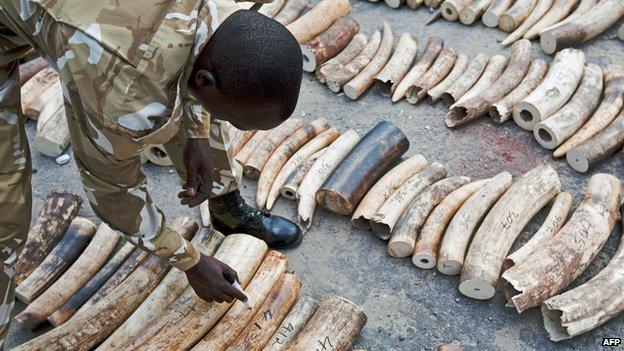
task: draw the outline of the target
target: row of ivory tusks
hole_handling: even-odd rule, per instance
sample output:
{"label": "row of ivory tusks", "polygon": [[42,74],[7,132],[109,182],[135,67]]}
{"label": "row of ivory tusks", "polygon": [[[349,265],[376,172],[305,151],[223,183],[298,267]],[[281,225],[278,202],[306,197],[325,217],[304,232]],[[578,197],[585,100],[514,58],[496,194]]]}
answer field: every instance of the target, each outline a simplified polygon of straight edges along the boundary
{"label": "row of ivory tusks", "polygon": [[[50,194],[33,230],[46,233],[33,233],[26,245],[25,257],[20,257],[19,274],[19,284],[16,290],[17,296],[29,305],[14,318],[30,330],[49,320],[56,328],[13,349],[16,350],[129,350],[139,349],[178,350],[308,350],[320,344],[336,350],[348,350],[368,320],[361,308],[348,300],[335,296],[326,297],[320,304],[307,296],[300,296],[301,282],[297,276],[287,272],[287,257],[279,252],[269,250],[264,242],[248,235],[238,234],[225,237],[210,228],[200,228],[191,217],[176,218],[171,224],[171,228],[190,240],[207,255],[212,255],[234,268],[252,305],[250,310],[242,302],[228,303],[204,303],[190,288],[183,272],[169,268],[167,263],[127,243],[121,245],[118,234],[103,223],[98,227],[88,219],[76,215],[81,199],[73,194],[56,192]],[[39,260],[31,255],[38,248],[47,252],[38,252]],[[195,328],[180,328],[184,323],[192,324]],[[58,225],[42,227],[53,222]]]}
{"label": "row of ivory tusks", "polygon": [[304,69],[315,72],[320,81],[327,84],[332,91],[338,92],[342,89],[349,98],[356,99],[372,86],[377,86],[380,93],[391,97],[394,103],[404,98],[413,105],[428,97],[434,102],[441,99],[452,106],[446,116],[446,125],[451,128],[467,123],[488,114],[496,124],[512,119],[523,129],[532,131],[539,144],[554,151],[555,158],[565,156],[571,168],[584,173],[621,149],[624,143],[624,66],[612,65],[603,68],[587,62],[583,51],[570,48],[559,51],[550,64],[540,59],[532,59],[530,42],[523,38],[511,45],[511,57],[500,55],[490,57],[480,54],[471,59],[466,55],[445,47],[443,39],[435,37],[429,38],[421,55],[417,55],[419,42],[409,34],[403,34],[395,46],[393,33],[388,23],[384,23],[382,31],[375,31],[370,37],[360,32],[356,22],[352,20],[339,20],[324,33],[302,46],[305,59]]}
{"label": "row of ivory tusks", "polygon": [[[592,280],[570,291],[559,294],[583,272],[600,251],[614,228],[621,202],[621,181],[611,175],[597,174],[591,178],[583,200],[570,217],[573,200],[571,195],[562,191],[559,176],[551,166],[538,166],[513,181],[510,173],[503,172],[489,179],[473,181],[466,177],[449,177],[444,166],[438,163],[429,164],[422,155],[414,155],[392,168],[371,187],[352,214],[352,223],[355,227],[370,229],[382,239],[388,240],[387,252],[394,257],[411,257],[416,266],[427,269],[436,268],[445,275],[460,275],[460,293],[475,299],[490,299],[493,295],[502,270],[509,304],[520,312],[532,307],[542,306],[548,332],[553,340],[562,340],[588,331],[604,323],[624,310],[624,302],[621,298],[605,299],[597,297],[616,293],[624,284],[624,279],[620,273],[624,268],[624,242],[608,266]],[[533,217],[551,202],[550,212],[541,226],[524,246],[508,255],[513,243]],[[265,141],[284,133],[289,127],[277,127],[260,138]],[[317,182],[322,184],[329,174],[340,169],[340,161],[332,160],[330,170]],[[316,154],[311,167],[331,164]],[[574,305],[579,311],[568,314],[569,305],[583,300],[582,307]],[[307,163],[304,157],[288,160],[301,165]],[[556,311],[565,311],[560,318],[554,318]],[[247,133],[234,131],[238,139]],[[261,149],[255,140],[252,149]],[[348,150],[341,150],[342,157],[348,154]],[[295,166],[291,174],[298,174]]]}
{"label": "row of ivory tusks", "polygon": [[[578,45],[595,37],[607,30],[624,15],[624,3],[616,0],[547,0],[516,1],[506,0],[385,0],[386,5],[395,8],[405,5],[413,10],[425,4],[431,8],[439,8],[426,23],[428,24],[441,17],[449,21],[459,21],[466,25],[471,25],[480,18],[485,26],[492,27],[497,27],[501,30],[510,33],[507,38],[502,41],[502,45],[508,45],[522,38],[530,40],[540,37],[542,50],[550,55],[565,46]],[[620,28],[620,39],[624,40],[624,24]],[[375,3],[379,0],[368,0]]]}

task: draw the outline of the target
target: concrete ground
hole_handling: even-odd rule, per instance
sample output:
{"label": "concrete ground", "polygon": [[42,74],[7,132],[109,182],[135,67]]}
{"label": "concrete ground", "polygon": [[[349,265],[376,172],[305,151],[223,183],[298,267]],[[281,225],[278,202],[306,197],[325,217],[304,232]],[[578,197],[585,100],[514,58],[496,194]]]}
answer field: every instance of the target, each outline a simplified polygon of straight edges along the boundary
{"label": "concrete ground", "polygon": [[[287,251],[291,270],[297,273],[303,280],[302,293],[320,300],[327,294],[337,294],[360,304],[368,315],[368,323],[353,348],[373,350],[432,350],[440,343],[456,341],[469,350],[586,350],[601,349],[602,337],[624,337],[624,318],[618,317],[594,331],[568,341],[557,343],[550,342],[543,327],[541,314],[537,308],[520,314],[503,306],[505,302],[501,292],[489,301],[475,301],[464,297],[458,291],[458,278],[441,275],[434,270],[417,269],[408,259],[393,259],[385,253],[385,244],[368,232],[351,228],[348,219],[318,209],[312,226],[300,248]],[[402,128],[412,143],[408,155],[420,152],[430,161],[439,161],[447,166],[450,174],[471,176],[475,179],[492,176],[506,169],[516,176],[538,165],[551,163],[559,172],[565,190],[574,194],[579,202],[591,174],[604,171],[624,179],[621,157],[613,157],[587,175],[575,173],[564,161],[553,159],[548,151],[540,147],[530,134],[510,123],[495,125],[485,118],[457,130],[449,130],[444,126],[443,117],[447,109],[446,105],[425,103],[415,107],[404,102],[393,104],[373,89],[357,101],[352,101],[341,94],[337,96],[316,81],[312,75],[306,74],[296,115],[308,120],[324,116],[342,130],[352,128],[363,134],[381,120],[389,120]],[[509,53],[498,42],[506,36],[503,32],[485,27],[479,23],[470,27],[441,20],[430,26],[423,25],[430,12],[425,8],[414,11],[404,8],[395,11],[381,3],[353,0],[353,15],[366,33],[380,28],[383,20],[389,21],[397,38],[402,32],[409,32],[419,39],[421,53],[428,36],[440,36],[451,47],[472,57],[481,51],[490,55]],[[34,219],[39,213],[44,198],[51,189],[67,188],[83,194],[74,162],[59,167],[50,159],[33,152]],[[153,196],[170,218],[181,215],[197,215],[196,211],[183,208],[174,200],[178,189],[177,176],[168,169],[148,165],[146,169]],[[588,56],[588,61],[605,66],[609,64],[624,64],[623,44],[615,39],[615,27],[582,47]],[[584,282],[605,266],[619,242],[621,228],[618,223],[606,246],[592,265],[574,285]],[[9,347],[19,344],[34,336],[14,324],[8,339]],[[513,247],[518,248],[537,228],[546,214],[543,210],[526,228]],[[296,219],[296,208],[293,202],[281,199],[274,210],[276,214]],[[255,183],[245,180],[242,186],[245,197],[252,203],[255,195]],[[534,52],[535,57],[546,57],[535,43]],[[87,205],[82,211],[84,216],[94,216]],[[34,123],[30,122],[28,128],[30,135],[34,136]]]}

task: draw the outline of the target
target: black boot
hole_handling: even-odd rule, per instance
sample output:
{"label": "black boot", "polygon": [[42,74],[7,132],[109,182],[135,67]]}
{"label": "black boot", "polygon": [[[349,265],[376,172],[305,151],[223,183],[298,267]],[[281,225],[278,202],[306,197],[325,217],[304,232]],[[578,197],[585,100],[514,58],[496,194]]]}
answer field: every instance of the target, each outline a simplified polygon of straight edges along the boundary
{"label": "black boot", "polygon": [[272,248],[279,248],[294,247],[299,245],[303,237],[301,230],[296,224],[289,220],[279,216],[274,216],[263,212],[246,204],[238,190],[219,197],[215,198],[209,200],[209,204],[212,221],[214,228],[226,235],[236,233],[243,233],[252,235],[266,242]]}

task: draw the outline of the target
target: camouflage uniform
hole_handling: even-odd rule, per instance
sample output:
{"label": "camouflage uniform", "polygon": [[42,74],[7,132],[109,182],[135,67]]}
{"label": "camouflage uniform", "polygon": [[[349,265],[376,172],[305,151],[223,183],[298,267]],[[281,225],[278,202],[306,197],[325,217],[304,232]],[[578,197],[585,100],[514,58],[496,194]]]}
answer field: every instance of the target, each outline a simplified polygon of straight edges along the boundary
{"label": "camouflage uniform", "polygon": [[10,281],[11,267],[25,242],[31,215],[31,164],[24,126],[25,118],[20,110],[20,91],[17,60],[33,47],[58,71],[66,104],[65,108],[74,154],[88,199],[97,215],[128,240],[144,249],[169,260],[172,266],[185,270],[193,266],[199,260],[199,252],[187,241],[166,226],[164,214],[152,202],[141,167],[140,154],[148,144],[164,144],[180,176],[184,178],[182,154],[186,138],[209,138],[215,167],[213,197],[236,190],[241,171],[232,160],[228,135],[223,125],[209,116],[188,92],[186,84],[196,57],[220,22],[240,6],[228,0],[185,0],[167,1],[145,0],[118,1],[50,0],[0,0],[0,250],[5,269],[0,279],[0,293],[3,297],[0,313],[0,346],[5,336],[13,305],[13,288]]}

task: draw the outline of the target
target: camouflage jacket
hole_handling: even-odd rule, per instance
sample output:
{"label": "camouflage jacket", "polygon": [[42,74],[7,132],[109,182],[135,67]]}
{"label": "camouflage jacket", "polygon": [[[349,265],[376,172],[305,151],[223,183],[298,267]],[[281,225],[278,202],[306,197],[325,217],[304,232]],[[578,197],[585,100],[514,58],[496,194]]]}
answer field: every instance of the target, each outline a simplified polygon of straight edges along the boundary
{"label": "camouflage jacket", "polygon": [[[0,65],[9,62],[30,46],[36,47],[48,62],[59,71],[63,82],[74,86],[63,86],[65,98],[69,100],[67,89],[79,92],[83,111],[106,127],[129,135],[142,144],[160,144],[173,137],[181,123],[189,138],[209,138],[209,116],[189,93],[186,84],[198,54],[223,19],[242,6],[230,0],[171,0],[167,1],[147,0],[117,1],[107,0],[0,0],[1,20],[20,36],[11,38],[4,36],[0,39]],[[249,0],[253,2],[269,2],[272,0]]]}

